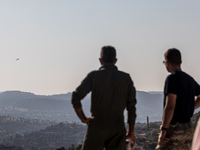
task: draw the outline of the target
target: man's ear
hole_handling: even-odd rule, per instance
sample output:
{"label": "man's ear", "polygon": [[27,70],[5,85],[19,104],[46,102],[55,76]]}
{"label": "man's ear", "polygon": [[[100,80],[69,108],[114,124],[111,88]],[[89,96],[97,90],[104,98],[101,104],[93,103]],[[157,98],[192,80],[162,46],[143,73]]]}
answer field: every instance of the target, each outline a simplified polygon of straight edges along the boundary
{"label": "man's ear", "polygon": [[113,64],[116,64],[117,60],[117,58],[116,58]]}
{"label": "man's ear", "polygon": [[104,64],[102,58],[99,58],[100,64],[103,65]]}

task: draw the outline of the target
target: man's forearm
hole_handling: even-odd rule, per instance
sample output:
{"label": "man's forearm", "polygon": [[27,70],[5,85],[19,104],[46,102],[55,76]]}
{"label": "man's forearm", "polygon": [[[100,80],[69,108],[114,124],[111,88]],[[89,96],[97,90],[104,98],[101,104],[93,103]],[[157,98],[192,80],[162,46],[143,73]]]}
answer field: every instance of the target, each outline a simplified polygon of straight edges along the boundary
{"label": "man's forearm", "polygon": [[130,139],[131,141],[130,140],[131,144],[131,147],[134,147],[135,143],[134,129],[134,124],[130,123],[128,123],[127,134],[126,135],[126,139]]}
{"label": "man's forearm", "polygon": [[195,101],[195,109],[199,108],[200,106],[200,96],[197,96],[196,100]]}
{"label": "man's forearm", "polygon": [[79,108],[74,108],[75,111],[80,120],[83,121],[85,118],[86,120],[86,117],[81,107]]}
{"label": "man's forearm", "polygon": [[163,114],[163,118],[162,125],[163,127],[168,128],[173,116],[174,112],[174,107],[171,107],[165,106]]}
{"label": "man's forearm", "polygon": [[129,136],[134,135],[134,124],[128,123],[127,134],[127,135],[131,135]]}
{"label": "man's forearm", "polygon": [[168,128],[171,121],[173,117],[174,112],[176,104],[176,97],[178,97],[174,94],[171,93],[167,94],[166,98],[166,102],[163,113],[163,117],[162,126],[166,128]]}

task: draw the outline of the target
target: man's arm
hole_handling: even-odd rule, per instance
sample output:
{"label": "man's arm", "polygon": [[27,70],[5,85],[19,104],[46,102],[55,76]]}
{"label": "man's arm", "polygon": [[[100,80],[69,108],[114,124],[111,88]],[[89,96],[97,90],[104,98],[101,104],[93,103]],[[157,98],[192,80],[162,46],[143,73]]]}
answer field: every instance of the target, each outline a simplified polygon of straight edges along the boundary
{"label": "man's arm", "polygon": [[131,146],[134,147],[135,143],[134,129],[134,124],[128,123],[127,132],[126,139],[131,139]]}
{"label": "man's arm", "polygon": [[92,85],[93,72],[89,73],[87,77],[83,80],[80,86],[72,93],[71,102],[77,115],[80,119],[82,123],[84,123],[88,124],[89,122],[92,118],[87,118],[84,113],[82,109],[82,107],[81,100],[91,91]]}
{"label": "man's arm", "polygon": [[[175,108],[176,102],[176,97],[178,97],[174,94],[171,93],[167,94],[166,98],[166,102],[163,113],[163,119],[162,124],[161,126],[165,128],[168,128],[173,116]],[[162,144],[164,144],[169,140],[165,137],[166,135],[166,130],[161,130],[159,138],[159,142]]]}
{"label": "man's arm", "polygon": [[131,144],[133,148],[135,144],[134,128],[136,116],[136,106],[135,108],[136,102],[136,90],[134,86],[133,87],[133,83],[130,77],[130,82],[128,96],[127,106],[128,116],[127,120],[128,124],[127,132],[126,137],[126,139],[130,139],[131,140]]}
{"label": "man's arm", "polygon": [[195,100],[195,109],[199,108],[200,106],[200,95],[198,95]]}
{"label": "man's arm", "polygon": [[95,119],[92,117],[87,118],[84,113],[81,107],[79,108],[74,108],[75,111],[77,115],[81,121],[82,123],[89,124],[90,120]]}

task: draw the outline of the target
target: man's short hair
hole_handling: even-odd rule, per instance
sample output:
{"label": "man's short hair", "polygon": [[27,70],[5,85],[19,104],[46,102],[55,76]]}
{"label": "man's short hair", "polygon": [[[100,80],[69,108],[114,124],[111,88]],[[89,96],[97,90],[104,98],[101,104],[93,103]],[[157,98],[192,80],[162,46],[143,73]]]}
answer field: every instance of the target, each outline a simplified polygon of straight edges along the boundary
{"label": "man's short hair", "polygon": [[105,63],[113,63],[116,59],[116,51],[114,47],[110,46],[105,46],[103,47],[102,47],[100,56],[101,56],[102,61]]}
{"label": "man's short hair", "polygon": [[180,65],[182,61],[181,58],[181,54],[179,50],[175,48],[170,48],[172,49],[168,49],[165,53],[164,55],[166,60],[171,63],[175,65]]}

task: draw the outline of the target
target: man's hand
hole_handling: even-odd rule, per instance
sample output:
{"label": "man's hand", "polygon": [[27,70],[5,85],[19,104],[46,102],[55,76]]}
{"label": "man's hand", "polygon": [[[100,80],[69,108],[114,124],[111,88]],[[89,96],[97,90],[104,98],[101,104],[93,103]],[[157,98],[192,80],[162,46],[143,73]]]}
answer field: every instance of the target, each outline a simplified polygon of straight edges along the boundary
{"label": "man's hand", "polygon": [[87,118],[81,119],[81,122],[87,124],[88,125],[90,121],[94,119],[94,117],[91,117]]}
{"label": "man's hand", "polygon": [[160,133],[159,137],[158,142],[162,145],[166,144],[169,140],[170,139],[166,138],[166,130],[161,130]]}
{"label": "man's hand", "polygon": [[132,149],[134,147],[135,143],[135,138],[134,134],[129,135],[128,133],[126,136],[126,139],[130,139]]}
{"label": "man's hand", "polygon": [[126,135],[126,139],[130,139],[132,149],[134,147],[135,143],[134,129],[134,124],[128,123],[127,134]]}
{"label": "man's hand", "polygon": [[81,107],[79,108],[75,108],[75,111],[77,115],[80,119],[82,123],[84,123],[88,125],[90,121],[94,119],[94,117],[91,117],[87,118],[84,113]]}

